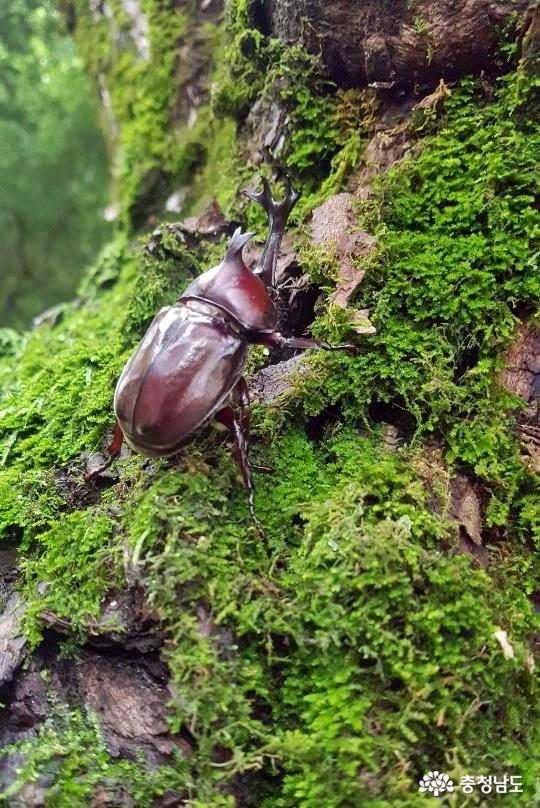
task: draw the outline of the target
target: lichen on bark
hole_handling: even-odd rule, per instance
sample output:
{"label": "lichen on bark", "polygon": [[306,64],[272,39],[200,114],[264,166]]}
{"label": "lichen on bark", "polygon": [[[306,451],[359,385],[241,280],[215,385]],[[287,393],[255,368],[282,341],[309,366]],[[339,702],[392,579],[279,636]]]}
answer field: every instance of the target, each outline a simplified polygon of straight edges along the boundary
{"label": "lichen on bark", "polygon": [[[10,805],[76,805],[324,807],[419,805],[418,780],[433,768],[453,777],[510,771],[523,777],[526,801],[540,776],[538,684],[534,675],[540,495],[523,427],[531,431],[536,389],[530,377],[526,403],[503,371],[508,357],[519,367],[521,343],[538,318],[538,79],[530,70],[535,17],[494,15],[485,73],[452,77],[441,104],[428,65],[398,87],[369,88],[361,71],[338,89],[328,82],[328,65],[306,52],[298,31],[290,43],[278,38],[280,26],[247,1],[173,4],[151,0],[106,5],[77,0],[63,4],[91,76],[108,107],[108,130],[118,169],[119,233],[88,272],[77,300],[29,335],[0,332],[0,530],[5,543],[6,616],[0,629],[17,662],[6,667],[0,739],[7,748],[0,769]],[[290,357],[255,351],[249,365],[257,391],[257,369],[267,363],[284,377],[277,394],[254,401],[253,460],[273,467],[275,473],[257,478],[256,508],[268,534],[268,555],[248,517],[243,489],[223,435],[209,426],[175,459],[150,461],[126,452],[94,488],[82,483],[87,456],[106,444],[115,379],[156,311],[222,254],[227,234],[237,224],[264,225],[237,192],[284,162],[291,166],[304,196],[283,267],[290,326],[335,341],[350,335],[358,316],[371,318],[356,356],[317,353],[291,372]],[[346,203],[347,250],[320,231],[326,199],[339,191],[329,210]],[[216,196],[229,221],[176,223],[167,200],[174,196],[184,218]],[[439,20],[444,4],[432,3],[428,20]],[[17,585],[22,609],[8,600]],[[528,347],[527,374],[537,374]]]}

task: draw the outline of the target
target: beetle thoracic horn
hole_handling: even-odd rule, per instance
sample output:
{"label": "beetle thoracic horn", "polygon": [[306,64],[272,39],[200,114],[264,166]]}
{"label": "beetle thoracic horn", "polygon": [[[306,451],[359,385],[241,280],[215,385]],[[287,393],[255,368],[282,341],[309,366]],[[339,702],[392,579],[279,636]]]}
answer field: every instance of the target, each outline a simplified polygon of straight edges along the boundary
{"label": "beetle thoracic horn", "polygon": [[245,244],[256,234],[249,232],[242,234],[240,226],[235,231],[229,243],[227,251],[227,258],[230,258],[240,253]]}

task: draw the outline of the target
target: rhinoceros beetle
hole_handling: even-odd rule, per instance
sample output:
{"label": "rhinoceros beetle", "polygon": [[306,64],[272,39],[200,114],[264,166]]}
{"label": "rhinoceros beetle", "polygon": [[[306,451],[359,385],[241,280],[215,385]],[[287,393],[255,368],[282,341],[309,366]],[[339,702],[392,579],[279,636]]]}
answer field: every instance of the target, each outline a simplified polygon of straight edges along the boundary
{"label": "rhinoceros beetle", "polygon": [[285,336],[277,330],[278,312],[275,302],[276,263],[288,216],[299,196],[287,177],[285,198],[280,202],[275,201],[266,178],[261,193],[243,192],[263,207],[268,216],[269,234],[259,263],[252,272],[242,260],[242,248],[253,235],[236,230],[231,239],[224,260],[217,266],[203,273],[192,282],[174,304],[160,309],[120,376],[114,396],[116,423],[112,442],[107,448],[107,461],[97,469],[86,475],[86,481],[92,480],[104,471],[120,451],[124,439],[134,451],[150,457],[165,457],[175,455],[207,421],[214,418],[229,429],[233,442],[234,452],[248,495],[248,505],[252,518],[260,528],[254,511],[252,469],[270,471],[265,467],[253,466],[248,459],[250,416],[248,389],[243,373],[249,345],[254,344],[302,349],[315,348],[357,350],[352,344],[331,345],[316,339]]}

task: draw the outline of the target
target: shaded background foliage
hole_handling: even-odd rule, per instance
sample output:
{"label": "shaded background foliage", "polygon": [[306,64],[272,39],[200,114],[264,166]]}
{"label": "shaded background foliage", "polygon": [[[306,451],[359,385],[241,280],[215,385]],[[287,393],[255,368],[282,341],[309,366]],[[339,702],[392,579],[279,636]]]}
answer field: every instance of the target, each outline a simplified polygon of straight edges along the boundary
{"label": "shaded background foliage", "polygon": [[2,286],[0,305],[0,326],[28,326],[32,317],[51,305],[73,297],[84,268],[111,232],[103,217],[103,210],[107,204],[109,183],[106,151],[103,136],[97,124],[97,111],[72,38],[68,35],[53,0],[11,0],[0,8],[0,272]]}

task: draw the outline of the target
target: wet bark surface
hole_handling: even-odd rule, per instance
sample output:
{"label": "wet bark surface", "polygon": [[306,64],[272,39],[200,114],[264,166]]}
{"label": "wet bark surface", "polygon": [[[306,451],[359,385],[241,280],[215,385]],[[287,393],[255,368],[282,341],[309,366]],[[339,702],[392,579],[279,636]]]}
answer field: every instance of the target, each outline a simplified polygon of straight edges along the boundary
{"label": "wet bark surface", "polygon": [[371,0],[360,4],[353,0],[337,3],[313,2],[290,0],[276,0],[270,6],[268,17],[272,31],[287,42],[294,42],[303,38],[309,49],[316,53],[321,52],[329,77],[343,87],[374,85],[380,88],[409,90],[415,86],[432,83],[443,77],[451,80],[465,74],[493,69],[496,61],[495,53],[501,30],[510,14],[527,12],[528,0],[513,2],[499,2],[495,0],[459,0],[455,2],[424,0],[416,2]]}

